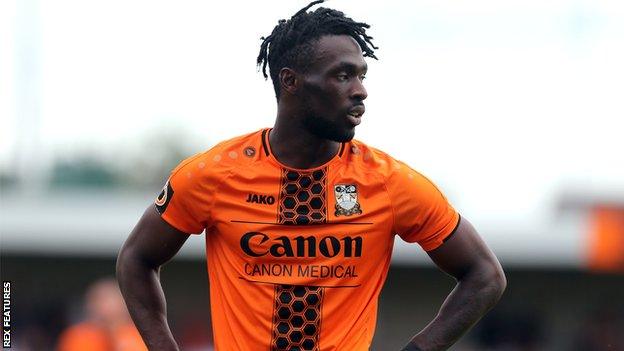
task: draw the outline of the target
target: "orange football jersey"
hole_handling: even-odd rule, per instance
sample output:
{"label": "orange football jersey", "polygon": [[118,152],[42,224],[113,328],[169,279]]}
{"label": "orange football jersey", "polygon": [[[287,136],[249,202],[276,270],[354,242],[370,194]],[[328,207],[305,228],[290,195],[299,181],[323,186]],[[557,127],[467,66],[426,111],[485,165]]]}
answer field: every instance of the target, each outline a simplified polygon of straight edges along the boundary
{"label": "orange football jersey", "polygon": [[459,223],[459,216],[442,194],[429,180],[403,163],[357,140],[342,143],[338,153],[324,165],[310,169],[294,169],[281,164],[272,154],[268,139],[270,129],[263,129],[216,144],[209,150],[185,160],[174,171],[156,201],[156,206],[165,221],[183,232],[198,234],[205,231],[213,329],[216,349],[220,351],[235,350],[368,350],[374,334],[378,298],[388,272],[395,234],[410,242],[418,242],[426,251],[435,249],[447,239]]}

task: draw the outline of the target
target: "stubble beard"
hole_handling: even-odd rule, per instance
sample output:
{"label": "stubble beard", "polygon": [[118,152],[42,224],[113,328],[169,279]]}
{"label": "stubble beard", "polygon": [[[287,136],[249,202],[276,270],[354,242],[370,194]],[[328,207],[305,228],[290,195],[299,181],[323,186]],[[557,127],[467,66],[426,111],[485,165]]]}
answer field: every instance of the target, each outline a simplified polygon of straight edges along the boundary
{"label": "stubble beard", "polygon": [[340,142],[347,142],[353,139],[355,132],[354,128],[349,129],[321,115],[315,113],[307,108],[303,112],[302,124],[310,133],[320,138]]}

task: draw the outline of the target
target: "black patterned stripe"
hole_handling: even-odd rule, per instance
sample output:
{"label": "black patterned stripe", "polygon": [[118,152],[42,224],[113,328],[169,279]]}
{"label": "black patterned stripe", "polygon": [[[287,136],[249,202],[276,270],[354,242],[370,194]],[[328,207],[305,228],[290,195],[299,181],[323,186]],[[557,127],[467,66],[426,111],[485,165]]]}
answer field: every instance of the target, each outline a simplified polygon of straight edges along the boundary
{"label": "black patterned stripe", "polygon": [[278,214],[278,223],[283,224],[303,225],[310,224],[326,223],[327,219],[327,204],[326,195],[327,167],[313,171],[307,172],[282,169],[280,196]]}
{"label": "black patterned stripe", "polygon": [[262,138],[262,145],[266,156],[269,156],[269,150],[267,144],[267,132],[271,129],[264,129],[261,136]]}
{"label": "black patterned stripe", "polygon": [[293,350],[310,351],[319,351],[319,346],[320,327],[321,317],[321,308],[324,292],[324,287],[281,285],[275,285],[275,293],[274,312],[272,334],[271,351],[289,351]]}

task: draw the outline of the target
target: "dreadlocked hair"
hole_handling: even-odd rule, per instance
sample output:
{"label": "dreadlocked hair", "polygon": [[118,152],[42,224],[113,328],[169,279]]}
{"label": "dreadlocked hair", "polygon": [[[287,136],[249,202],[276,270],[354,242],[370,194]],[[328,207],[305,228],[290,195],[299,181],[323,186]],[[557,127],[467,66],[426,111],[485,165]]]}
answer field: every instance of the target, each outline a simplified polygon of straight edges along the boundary
{"label": "dreadlocked hair", "polygon": [[287,20],[281,18],[269,36],[261,38],[262,42],[257,60],[258,68],[262,67],[263,77],[268,78],[266,70],[268,64],[277,100],[280,96],[280,85],[278,74],[283,67],[291,67],[303,71],[307,70],[309,63],[309,58],[313,53],[315,41],[325,35],[349,35],[359,44],[364,56],[377,59],[373,49],[379,49],[371,43],[372,37],[366,34],[366,29],[371,27],[367,23],[357,22],[346,16],[343,12],[328,8],[320,7],[313,11],[306,12],[313,6],[324,2],[326,0],[315,0],[300,10]]}

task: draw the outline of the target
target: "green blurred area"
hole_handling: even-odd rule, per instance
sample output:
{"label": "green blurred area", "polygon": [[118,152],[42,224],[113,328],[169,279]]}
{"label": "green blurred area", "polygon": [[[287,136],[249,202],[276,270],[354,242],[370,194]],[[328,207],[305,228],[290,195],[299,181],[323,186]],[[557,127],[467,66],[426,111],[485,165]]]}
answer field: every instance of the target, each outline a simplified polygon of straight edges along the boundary
{"label": "green blurred area", "polygon": [[44,172],[43,176],[37,178],[45,184],[39,184],[43,190],[52,190],[73,188],[78,189],[116,189],[131,188],[139,190],[160,187],[168,177],[169,173],[184,159],[209,148],[209,144],[193,142],[194,137],[191,133],[180,130],[168,131],[164,133],[147,133],[140,139],[126,145],[107,145],[105,149],[92,145],[80,145],[64,151],[59,149],[52,153],[52,159],[48,167],[42,168],[30,161],[21,167],[17,165],[0,169],[0,189],[5,190],[11,190],[19,188],[21,184],[25,182],[23,175],[34,172]]}

